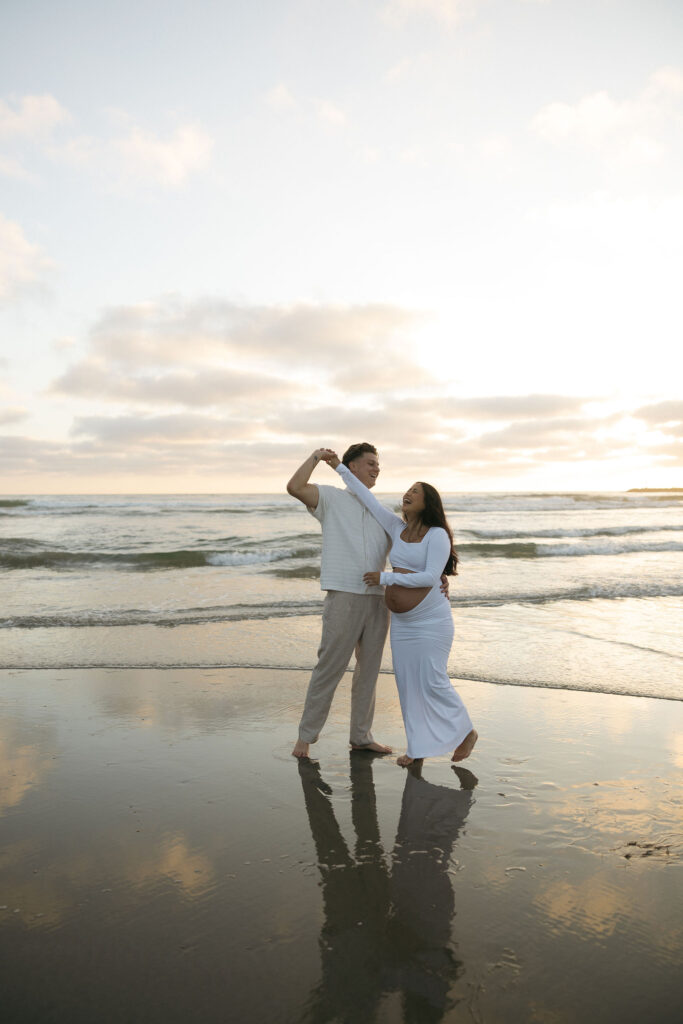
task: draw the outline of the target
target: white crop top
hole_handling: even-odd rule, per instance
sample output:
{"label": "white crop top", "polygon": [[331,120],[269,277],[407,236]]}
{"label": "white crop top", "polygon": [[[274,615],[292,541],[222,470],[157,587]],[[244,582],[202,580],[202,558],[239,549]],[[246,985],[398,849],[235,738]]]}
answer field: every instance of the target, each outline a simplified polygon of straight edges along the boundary
{"label": "white crop top", "polygon": [[350,491],[355,494],[391,538],[392,546],[389,555],[392,566],[413,570],[408,574],[382,571],[380,575],[380,585],[397,585],[410,588],[432,587],[438,583],[451,553],[451,543],[446,531],[440,527],[430,527],[422,541],[415,543],[404,542],[399,535],[407,528],[404,520],[391,512],[380,503],[365,485],[344,465],[340,464],[336,469]]}

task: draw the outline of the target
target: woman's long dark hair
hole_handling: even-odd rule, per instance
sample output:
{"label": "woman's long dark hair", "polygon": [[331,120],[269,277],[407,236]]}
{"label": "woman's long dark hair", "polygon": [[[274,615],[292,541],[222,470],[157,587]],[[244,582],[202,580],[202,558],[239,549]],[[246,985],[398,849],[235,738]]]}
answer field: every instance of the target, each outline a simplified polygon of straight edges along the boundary
{"label": "woman's long dark hair", "polygon": [[453,541],[452,531],[446,518],[439,492],[430,484],[422,481],[418,481],[423,490],[425,506],[420,515],[421,522],[427,527],[442,527],[448,535],[451,546],[451,553],[443,571],[444,575],[457,575],[458,557]]}

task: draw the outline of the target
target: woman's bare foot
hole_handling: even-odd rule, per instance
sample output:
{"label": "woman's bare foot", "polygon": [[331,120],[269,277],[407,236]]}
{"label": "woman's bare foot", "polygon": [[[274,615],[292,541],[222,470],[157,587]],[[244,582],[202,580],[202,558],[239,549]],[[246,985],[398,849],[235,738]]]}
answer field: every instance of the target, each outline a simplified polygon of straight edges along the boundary
{"label": "woman's bare foot", "polygon": [[304,758],[309,756],[309,743],[299,739],[296,743],[294,748],[292,752],[292,755],[298,758]]}
{"label": "woman's bare foot", "polygon": [[393,752],[391,747],[374,742],[363,745],[357,745],[351,744],[351,749],[354,750],[369,751],[384,754],[389,754]]}
{"label": "woman's bare foot", "polygon": [[452,761],[457,762],[461,761],[469,757],[478,739],[478,734],[476,730],[472,729],[468,735],[455,750],[452,757]]}
{"label": "woman's bare foot", "polygon": [[398,766],[404,767],[408,767],[414,763],[414,759],[405,754],[398,757],[396,762]]}

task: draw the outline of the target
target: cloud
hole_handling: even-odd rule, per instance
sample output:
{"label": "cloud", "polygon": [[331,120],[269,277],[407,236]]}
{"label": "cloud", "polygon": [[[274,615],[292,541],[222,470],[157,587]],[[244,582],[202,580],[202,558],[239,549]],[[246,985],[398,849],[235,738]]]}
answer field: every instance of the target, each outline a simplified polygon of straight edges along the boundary
{"label": "cloud", "polygon": [[55,132],[60,126],[68,125],[72,116],[53,96],[46,94],[36,96],[28,95],[18,99],[13,97],[9,102],[0,99],[0,145],[6,150],[0,153],[0,174],[17,179],[30,179],[32,175],[25,166],[26,161],[25,154],[26,149],[37,146],[47,148],[52,145]]}
{"label": "cloud", "polygon": [[[645,454],[653,466],[674,466],[679,450],[661,431],[643,432],[630,410],[588,396],[538,392],[525,395],[460,395],[453,382],[431,375],[415,359],[423,316],[397,306],[322,304],[261,305],[206,298],[190,301],[173,296],[104,310],[86,336],[86,352],[52,383],[52,391],[84,404],[75,414],[69,438],[61,443],[14,437],[7,444],[0,461],[18,473],[95,478],[105,486],[108,477],[153,480],[205,481],[198,486],[244,489],[252,478],[261,482],[255,486],[277,487],[308,450],[322,443],[340,448],[355,440],[369,440],[378,445],[392,478],[452,479],[464,473],[473,481],[512,479],[521,472],[607,460],[628,467]],[[678,403],[639,408],[656,425]]]}
{"label": "cloud", "polygon": [[346,124],[347,120],[347,116],[343,110],[332,102],[325,100],[317,100],[316,105],[317,113],[320,120],[334,126],[342,126]]}
{"label": "cloud", "polygon": [[[37,147],[43,155],[56,162],[64,162],[100,176],[109,185],[134,184],[178,188],[192,175],[203,170],[210,164],[214,141],[202,126],[191,122],[176,125],[166,134],[143,128],[132,120],[125,112],[109,112],[109,125],[102,114],[102,130],[96,135],[85,135],[74,129],[74,116],[52,96],[23,96],[12,105],[0,99],[0,144],[13,149],[0,154],[0,172],[15,177],[27,177],[26,161],[30,156],[30,147]],[[59,138],[54,137],[57,127],[65,128]]]}
{"label": "cloud", "polygon": [[216,417],[191,414],[171,414],[159,416],[136,416],[126,415],[115,417],[98,416],[76,417],[71,430],[72,436],[89,436],[114,446],[127,445],[171,445],[219,440],[240,440],[255,433],[257,428],[253,420],[231,421]]}
{"label": "cloud", "polygon": [[423,73],[430,70],[433,67],[434,59],[433,55],[427,52],[421,52],[402,59],[391,67],[383,76],[384,82],[390,85],[402,82],[407,79],[412,77],[417,73]]}
{"label": "cloud", "polygon": [[575,412],[588,402],[587,398],[548,395],[496,396],[467,399],[452,398],[446,395],[430,395],[423,398],[378,397],[372,408],[365,402],[360,407],[317,407],[295,410],[281,410],[277,416],[267,417],[265,423],[275,433],[280,431],[313,437],[320,433],[321,423],[333,438],[364,437],[379,438],[383,447],[422,450],[437,443],[451,445],[472,436],[473,425],[482,420],[525,420],[520,424],[512,423],[502,431],[480,434],[478,444],[493,448],[528,447],[543,447],[550,435],[567,437],[573,431],[595,427],[597,421],[592,419],[524,419],[531,416],[560,417],[569,412]]}
{"label": "cloud", "polygon": [[672,443],[667,446],[663,446],[655,450],[653,454],[657,455],[660,462],[665,462],[668,466],[679,467],[683,467],[683,439]]}
{"label": "cloud", "polygon": [[211,406],[260,404],[278,398],[291,398],[300,390],[294,383],[266,375],[214,368],[193,372],[171,372],[154,376],[144,374],[136,376],[115,372],[103,361],[88,359],[72,367],[52,384],[51,391],[87,398],[106,398],[110,400],[149,405],[163,404],[207,407]]}
{"label": "cloud", "polygon": [[12,139],[43,139],[51,134],[57,126],[67,123],[71,119],[69,112],[53,97],[47,94],[38,96],[26,96],[14,102],[14,107],[0,99],[0,142]]}
{"label": "cloud", "polygon": [[[112,415],[78,415],[71,436],[107,446],[170,445],[223,440],[268,439],[276,445],[283,438],[299,437],[304,445],[323,428],[344,437],[383,424],[383,435],[409,442],[411,430],[430,434],[441,429],[436,398],[406,400],[402,393],[423,386],[432,392],[443,385],[414,361],[411,329],[420,320],[413,312],[382,305],[351,306],[327,305],[257,306],[208,299],[192,303],[169,299],[106,310],[89,331],[87,353],[53,381],[50,391],[87,401],[125,407]],[[167,406],[168,412],[150,416],[151,408]],[[193,410],[190,414],[177,412],[178,406]]]}
{"label": "cloud", "polygon": [[43,439],[24,436],[5,435],[0,438],[0,471],[10,475],[34,472],[41,472],[56,464],[52,461],[62,455],[69,457],[72,470],[73,464],[71,449],[68,441],[61,441],[56,442]]}
{"label": "cloud", "polygon": [[637,418],[644,420],[654,425],[659,425],[683,421],[683,401],[677,401],[675,400],[656,403],[641,407],[634,411],[632,415]]}
{"label": "cloud", "polygon": [[47,273],[54,266],[40,247],[29,242],[26,238],[20,225],[7,219],[0,213],[0,306],[18,297],[24,292],[43,284]]}
{"label": "cloud", "polygon": [[399,448],[404,451],[422,448],[436,439],[440,442],[446,434],[450,442],[464,435],[463,431],[444,421],[442,412],[447,403],[434,399],[410,400],[393,399],[378,402],[374,408],[363,407],[315,407],[303,410],[281,410],[277,417],[266,417],[265,424],[274,436],[283,433],[314,439],[323,432],[325,437],[345,446],[353,440],[369,440],[387,450]]}
{"label": "cloud", "polygon": [[4,409],[0,408],[0,424],[5,425],[23,420],[27,418],[29,414],[27,409],[18,407],[5,407]]}
{"label": "cloud", "polygon": [[159,186],[167,188],[176,188],[184,184],[190,176],[205,169],[209,164],[213,148],[213,139],[201,126],[190,123],[179,125],[165,137],[158,133],[143,129],[138,125],[131,123],[125,114],[117,118],[118,123],[113,135],[101,137],[77,135],[70,138],[62,145],[51,149],[50,154],[56,161],[63,161],[98,175],[104,182],[114,186],[124,185]]}
{"label": "cloud", "polygon": [[31,178],[31,174],[27,171],[18,159],[6,156],[0,155],[0,174],[10,178],[28,180]]}
{"label": "cloud", "polygon": [[303,97],[297,98],[285,83],[280,82],[269,90],[264,97],[266,106],[276,113],[281,114],[289,114],[296,112],[310,120],[314,119],[334,128],[340,128],[346,126],[348,122],[347,113],[337,104],[328,99],[322,98]]}
{"label": "cloud", "polygon": [[415,16],[420,16],[432,18],[444,25],[452,27],[473,14],[476,9],[480,6],[481,0],[388,0],[383,9],[384,18],[389,22],[402,24],[407,20]]}
{"label": "cloud", "polygon": [[401,354],[421,316],[399,307],[377,304],[351,306],[300,304],[285,306],[258,306],[210,299],[187,303],[173,296],[163,300],[113,308],[104,312],[89,333],[89,346],[93,356],[127,372],[154,367],[167,369],[172,366],[220,365],[220,361],[230,359],[235,370],[241,364],[262,364],[264,358],[275,372],[290,374],[305,371],[320,371],[345,381],[350,373],[365,390],[374,385],[370,375],[363,373],[363,365],[375,366],[379,360],[390,366],[392,356],[405,367],[408,363],[419,372],[414,360]]}
{"label": "cloud", "polygon": [[677,429],[680,436],[654,444],[648,445],[646,451],[649,456],[656,459],[659,463],[674,468],[683,467],[683,432],[678,425]]}
{"label": "cloud", "polygon": [[111,142],[110,147],[120,160],[121,173],[128,178],[133,178],[141,182],[169,187],[178,187],[193,173],[203,170],[209,163],[213,147],[213,141],[206,131],[197,125],[187,124],[178,127],[168,138],[164,139],[153,133],[144,131],[138,127],[133,127],[127,135]]}
{"label": "cloud", "polygon": [[[679,400],[671,400],[647,405],[639,408],[632,413],[633,417],[646,422],[657,431],[658,437],[666,439],[663,447],[659,446],[656,450],[661,454],[670,454],[676,457],[680,457],[680,447],[676,447],[679,438],[683,438],[683,402]],[[648,447],[648,451],[652,451],[653,447]],[[674,438],[672,443],[668,438]]]}
{"label": "cloud", "polygon": [[298,465],[303,458],[301,441],[252,441],[238,436],[236,429],[227,443],[228,428],[224,423],[215,432],[219,437],[209,438],[199,436],[210,432],[210,426],[186,421],[184,435],[181,423],[152,418],[146,425],[141,418],[111,418],[114,422],[108,425],[103,416],[98,424],[94,418],[77,426],[91,432],[85,440],[53,441],[25,436],[0,435],[0,472],[18,480],[26,477],[52,481],[82,479],[118,480],[123,475],[149,483],[175,476],[198,479],[200,487],[209,478],[216,481],[231,479],[238,489],[254,478],[273,477],[283,487],[292,467]]}
{"label": "cloud", "polygon": [[599,453],[600,457],[610,451],[629,446],[629,441],[616,437],[610,438],[598,437],[599,432],[621,420],[621,416],[591,418],[537,419],[513,423],[503,429],[482,434],[478,442],[482,447],[500,450],[533,451],[549,452],[561,450],[567,458],[586,457],[590,449],[592,457]]}
{"label": "cloud", "polygon": [[265,98],[266,103],[272,110],[281,111],[291,110],[297,107],[297,102],[290,90],[282,81],[268,91]]}
{"label": "cloud", "polygon": [[457,417],[487,420],[500,419],[523,419],[532,416],[560,416],[575,412],[588,402],[589,398],[557,395],[532,394],[524,396],[497,396],[477,398],[459,399],[453,402],[451,410]]}
{"label": "cloud", "polygon": [[631,99],[617,99],[604,89],[584,96],[574,103],[554,102],[546,105],[536,114],[531,123],[532,130],[544,140],[558,147],[576,147],[635,163],[657,163],[668,153],[683,129],[683,70],[671,67],[664,67],[653,73],[640,93]]}
{"label": "cloud", "polygon": [[[523,473],[555,466],[560,479],[565,466],[581,463],[627,468],[630,474],[645,456],[651,466],[674,469],[683,464],[683,442],[672,438],[669,442],[619,436],[621,415],[541,419],[509,423],[498,431],[482,431],[478,422],[467,430],[447,418],[450,401],[445,397],[440,400],[387,401],[372,408],[345,409],[339,406],[280,407],[276,414],[267,409],[257,416],[178,413],[151,415],[146,412],[76,417],[68,441],[52,441],[8,435],[0,439],[0,471],[15,478],[78,479],[144,479],[147,485],[174,477],[203,486],[249,489],[251,479],[277,489],[309,450],[324,442],[340,448],[354,440],[369,440],[379,447],[388,488],[403,486],[408,478],[440,480],[466,479],[470,488],[481,480],[511,480]],[[483,406],[493,400],[481,397]]]}

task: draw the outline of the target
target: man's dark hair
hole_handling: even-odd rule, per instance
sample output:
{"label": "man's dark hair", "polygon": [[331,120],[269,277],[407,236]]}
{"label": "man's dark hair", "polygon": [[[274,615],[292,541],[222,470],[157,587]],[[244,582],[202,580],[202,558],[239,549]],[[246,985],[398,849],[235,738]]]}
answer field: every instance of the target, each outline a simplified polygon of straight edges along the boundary
{"label": "man's dark hair", "polygon": [[351,461],[353,461],[366,453],[377,455],[377,449],[372,445],[366,442],[352,444],[344,454],[342,460],[343,464],[348,467]]}

